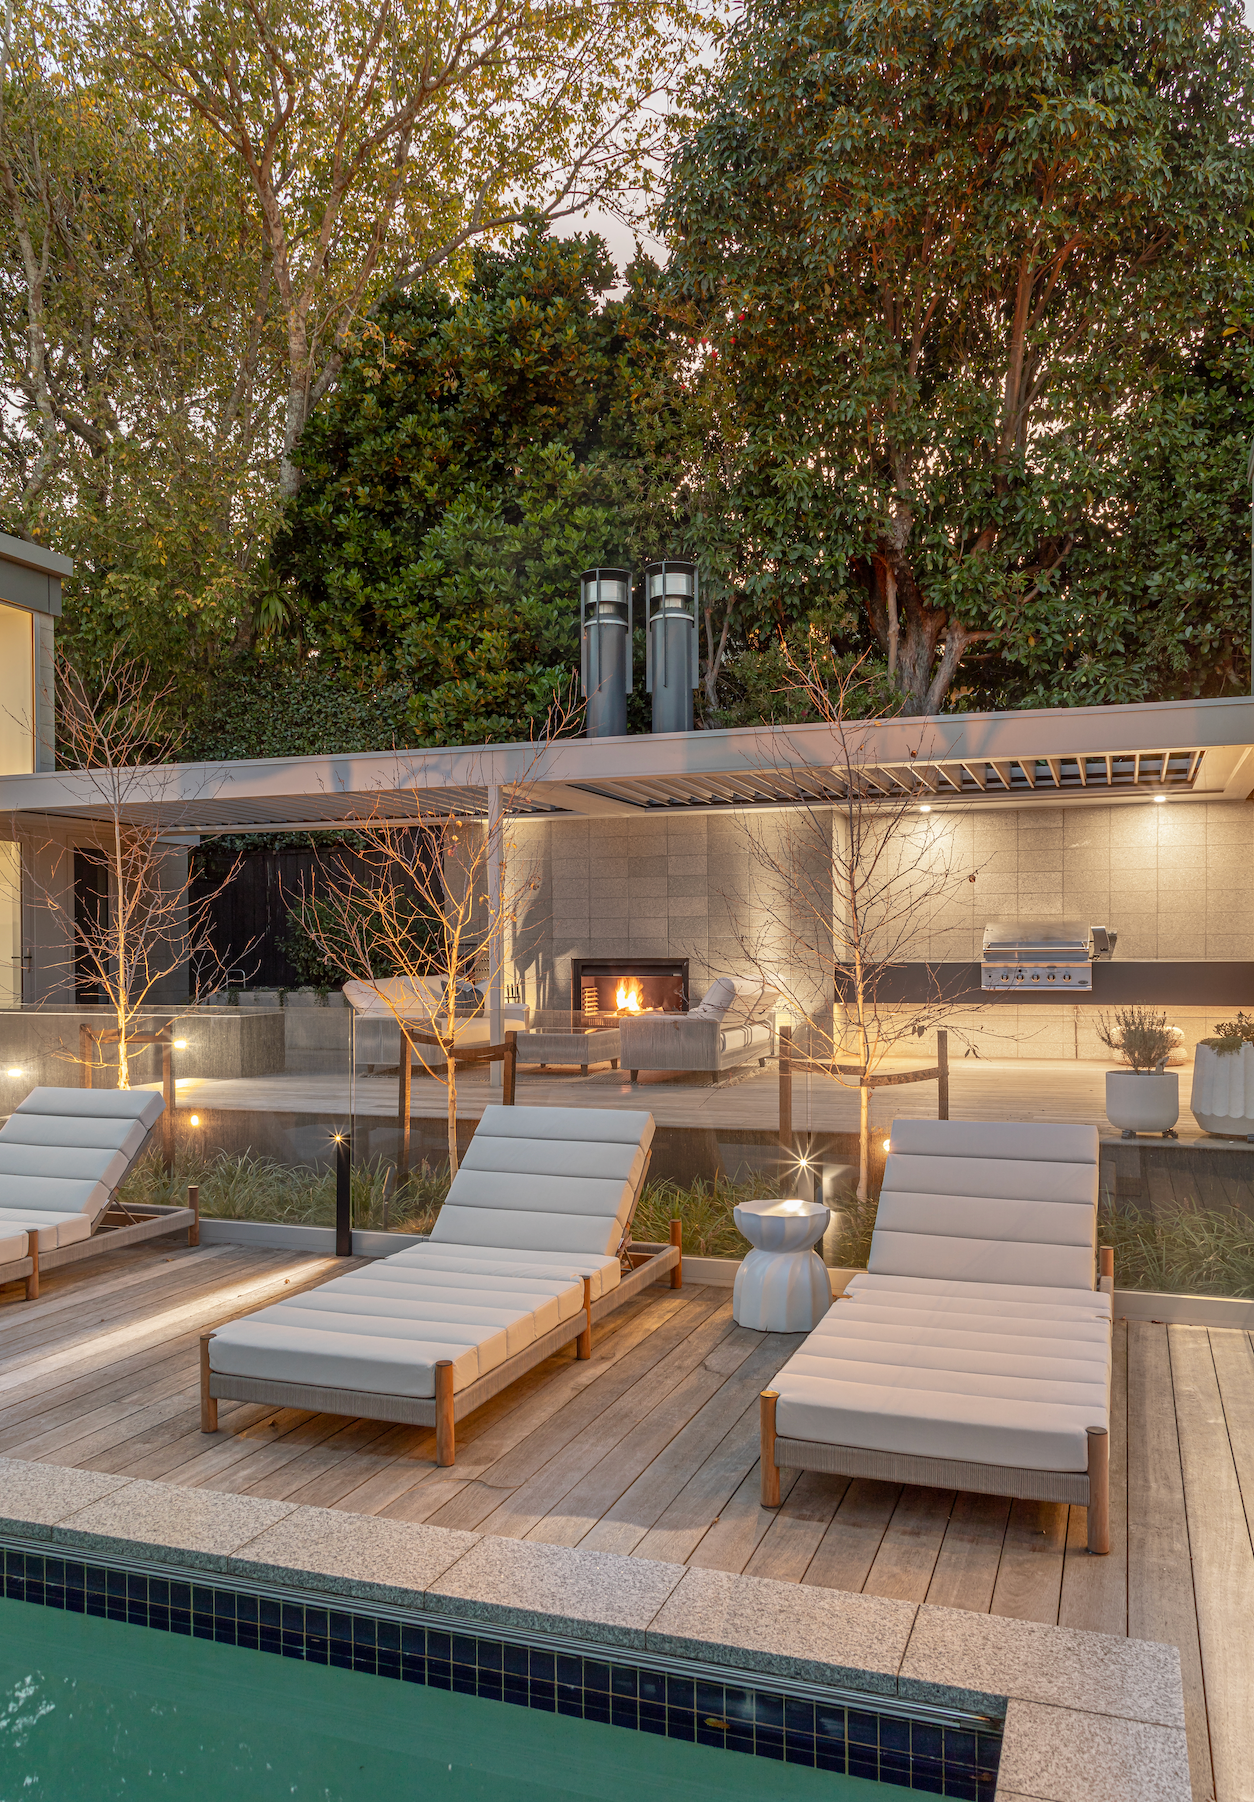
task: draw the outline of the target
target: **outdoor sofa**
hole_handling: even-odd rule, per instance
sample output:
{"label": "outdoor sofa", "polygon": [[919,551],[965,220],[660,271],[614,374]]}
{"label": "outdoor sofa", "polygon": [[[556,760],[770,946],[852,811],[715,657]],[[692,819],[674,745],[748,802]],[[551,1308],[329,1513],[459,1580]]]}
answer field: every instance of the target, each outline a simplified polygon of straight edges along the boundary
{"label": "outdoor sofa", "polygon": [[[446,998],[446,985],[438,978],[412,980],[397,976],[370,982],[349,980],[343,986],[343,994],[354,1012],[355,1062],[369,1067],[392,1068],[401,1060],[401,1022],[420,1031],[432,1033]],[[453,1042],[454,1050],[490,1045],[491,1037],[483,986],[465,985],[465,991],[478,1011],[454,1023]],[[513,1002],[502,1009],[503,1031],[525,1029],[530,1010]]]}
{"label": "outdoor sofa", "polygon": [[649,1013],[639,1017],[625,1017],[619,1022],[621,1062],[635,1083],[640,1071],[706,1073],[715,1084],[727,1071],[756,1062],[762,1066],[774,1053],[774,1032],[770,1021],[749,1019],[728,1024],[725,1017],[738,991],[734,979],[723,977],[712,983],[701,1003],[686,1014]]}
{"label": "outdoor sofa", "polygon": [[761,1400],[762,1504],[780,1505],[780,1469],[801,1469],[1087,1506],[1089,1551],[1109,1551],[1108,1447],[1112,1277],[1095,1278],[1099,1137],[1094,1126],[899,1120],[894,1123],[868,1265],[786,1364]]}
{"label": "outdoor sofa", "polygon": [[42,1087],[32,1090],[0,1129],[0,1284],[23,1280],[28,1300],[38,1296],[40,1274],[81,1259],[185,1228],[192,1244],[198,1237],[198,1211],[192,1208],[119,1206],[115,1192],[143,1151],[165,1105],[162,1094],[148,1089],[112,1090]]}
{"label": "outdoor sofa", "polygon": [[579,1358],[590,1358],[592,1323],[668,1272],[674,1287],[682,1282],[679,1235],[668,1245],[633,1245],[630,1230],[647,1171],[654,1128],[651,1114],[630,1111],[488,1105],[428,1240],[227,1325],[202,1339],[202,1431],[216,1431],[218,1399],[233,1399],[436,1427],[437,1465],[455,1463],[455,1423],[564,1346],[577,1342]]}

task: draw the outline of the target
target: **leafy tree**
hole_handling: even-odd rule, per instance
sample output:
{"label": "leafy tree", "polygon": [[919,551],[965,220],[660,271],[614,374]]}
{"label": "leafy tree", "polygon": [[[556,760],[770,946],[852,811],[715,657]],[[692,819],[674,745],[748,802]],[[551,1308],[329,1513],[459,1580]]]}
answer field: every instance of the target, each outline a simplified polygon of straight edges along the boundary
{"label": "leafy tree", "polygon": [[[938,711],[973,658],[982,690],[1096,699],[1111,684],[1222,683],[1233,666],[1232,499],[1241,469],[1224,476],[1216,458],[1248,404],[1244,353],[1215,362],[1212,348],[1241,292],[1251,197],[1250,39],[1233,6],[1170,0],[1152,9],[1072,0],[954,0],[915,9],[880,0],[783,10],[750,0],[694,132],[675,165],[663,218],[677,245],[671,272],[682,295],[704,312],[706,334],[734,393],[738,538],[765,575],[756,623],[784,631],[823,598],[830,612],[855,604],[858,624],[845,647],[877,646],[907,711]],[[1197,481],[1183,505],[1162,478],[1174,446]],[[1206,605],[1227,617],[1203,626]]]}
{"label": "leafy tree", "polygon": [[579,654],[575,579],[584,567],[640,555],[639,535],[625,501],[626,470],[639,466],[633,399],[668,362],[671,334],[648,302],[656,272],[637,264],[627,299],[597,304],[616,278],[602,242],[596,237],[557,241],[535,227],[511,253],[479,252],[465,298],[453,301],[431,283],[385,303],[330,399],[311,422],[300,451],[305,477],[275,555],[298,592],[300,630],[321,659],[369,659],[410,687],[411,743],[479,742],[524,736],[569,682]]}

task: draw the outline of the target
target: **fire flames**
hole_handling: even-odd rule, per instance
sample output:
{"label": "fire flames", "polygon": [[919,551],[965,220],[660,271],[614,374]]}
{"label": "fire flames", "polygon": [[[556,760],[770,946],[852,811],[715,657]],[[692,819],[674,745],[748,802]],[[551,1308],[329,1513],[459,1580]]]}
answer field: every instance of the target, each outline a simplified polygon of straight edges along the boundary
{"label": "fire flames", "polygon": [[616,1008],[619,1013],[638,1014],[643,1011],[643,987],[639,978],[629,977],[619,981],[616,991]]}

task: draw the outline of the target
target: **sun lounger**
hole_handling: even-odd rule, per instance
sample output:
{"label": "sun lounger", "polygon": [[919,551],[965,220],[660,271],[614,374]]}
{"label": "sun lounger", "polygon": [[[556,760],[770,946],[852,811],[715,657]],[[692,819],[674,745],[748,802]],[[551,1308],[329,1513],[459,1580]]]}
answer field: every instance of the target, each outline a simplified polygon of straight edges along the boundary
{"label": "sun lounger", "polygon": [[456,1422],[555,1352],[577,1340],[579,1357],[590,1357],[592,1323],[668,1271],[678,1287],[681,1270],[679,1245],[632,1244],[630,1227],[646,1175],[655,1123],[641,1111],[489,1106],[482,1117],[429,1240],[218,1329],[202,1341],[202,1429],[216,1431],[218,1399],[252,1401],[436,1427],[438,1464],[454,1463]]}
{"label": "sun lounger", "polygon": [[804,1469],[1087,1506],[1089,1551],[1108,1552],[1108,1440],[1112,1284],[1095,1285],[1098,1135],[1094,1127],[902,1120],[894,1123],[868,1266],[784,1367],[762,1399],[762,1498],[765,1506],[779,1505],[779,1469]]}
{"label": "sun lounger", "polygon": [[111,1091],[36,1087],[0,1128],[0,1284],[25,1279],[27,1298],[37,1297],[40,1273],[80,1259],[186,1227],[194,1241],[198,1218],[193,1208],[120,1208],[113,1197],[140,1154],[165,1106],[162,1094],[146,1089]]}

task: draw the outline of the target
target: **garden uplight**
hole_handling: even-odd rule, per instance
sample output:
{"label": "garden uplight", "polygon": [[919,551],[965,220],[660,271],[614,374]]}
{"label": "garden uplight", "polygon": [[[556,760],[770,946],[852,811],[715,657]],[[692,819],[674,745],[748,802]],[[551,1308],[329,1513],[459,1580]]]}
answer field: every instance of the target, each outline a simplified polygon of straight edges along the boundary
{"label": "garden uplight", "polygon": [[12,1067],[7,1069],[6,1073],[9,1078],[16,1078],[22,1076],[23,1070],[18,1067]]}

